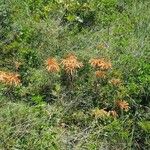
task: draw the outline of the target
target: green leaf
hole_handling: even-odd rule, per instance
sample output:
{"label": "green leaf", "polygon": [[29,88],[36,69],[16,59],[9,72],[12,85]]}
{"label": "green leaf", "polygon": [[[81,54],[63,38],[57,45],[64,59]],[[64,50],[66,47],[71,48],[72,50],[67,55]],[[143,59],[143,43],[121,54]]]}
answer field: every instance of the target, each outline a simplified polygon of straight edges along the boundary
{"label": "green leaf", "polygon": [[67,17],[66,17],[68,21],[72,22],[76,20],[76,16],[74,15],[69,14]]}
{"label": "green leaf", "polygon": [[145,132],[150,133],[150,121],[142,121],[137,124],[145,131]]}

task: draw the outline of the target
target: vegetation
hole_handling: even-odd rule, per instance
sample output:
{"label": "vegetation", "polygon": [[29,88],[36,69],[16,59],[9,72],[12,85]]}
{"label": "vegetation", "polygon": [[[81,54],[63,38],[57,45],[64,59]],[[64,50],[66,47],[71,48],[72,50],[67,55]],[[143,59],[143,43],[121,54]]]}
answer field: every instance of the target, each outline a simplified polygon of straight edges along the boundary
{"label": "vegetation", "polygon": [[150,146],[150,77],[149,73],[150,69],[150,65],[149,61],[150,55],[150,28],[149,24],[150,18],[150,0],[50,0],[1,0],[0,3],[0,123],[0,149],[5,150],[93,150],[101,149],[116,150],[148,150]]}

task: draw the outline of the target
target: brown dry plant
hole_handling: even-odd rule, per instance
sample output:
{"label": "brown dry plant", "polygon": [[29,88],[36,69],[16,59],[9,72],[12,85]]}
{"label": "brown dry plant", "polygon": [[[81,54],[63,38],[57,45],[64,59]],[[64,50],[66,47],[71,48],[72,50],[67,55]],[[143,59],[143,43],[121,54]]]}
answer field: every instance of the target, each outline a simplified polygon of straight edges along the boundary
{"label": "brown dry plant", "polygon": [[129,103],[123,100],[118,100],[116,103],[117,106],[122,110],[128,111],[130,107],[129,108]]}
{"label": "brown dry plant", "polygon": [[19,85],[21,83],[20,76],[19,74],[15,73],[10,73],[2,71],[0,71],[0,82],[10,85]]}
{"label": "brown dry plant", "polygon": [[55,58],[49,58],[47,59],[45,65],[46,63],[46,69],[50,72],[59,72],[60,70],[59,64],[57,62]]}
{"label": "brown dry plant", "polygon": [[122,84],[122,81],[119,79],[114,78],[110,80],[109,83],[115,86],[118,86]]}
{"label": "brown dry plant", "polygon": [[103,58],[94,59],[96,58],[92,59],[88,62],[90,63],[92,67],[101,69],[102,70],[107,70],[112,68],[112,66],[111,62]]}
{"label": "brown dry plant", "polygon": [[78,61],[76,56],[73,54],[69,54],[69,56],[68,54],[66,58],[62,60],[61,64],[63,65],[64,69],[66,72],[67,73],[71,75],[73,75],[75,71],[76,73],[77,69],[81,68],[82,66],[83,68],[83,63]]}
{"label": "brown dry plant", "polygon": [[95,72],[96,79],[97,78],[106,78],[106,73],[108,72],[104,71],[99,71],[99,70]]}

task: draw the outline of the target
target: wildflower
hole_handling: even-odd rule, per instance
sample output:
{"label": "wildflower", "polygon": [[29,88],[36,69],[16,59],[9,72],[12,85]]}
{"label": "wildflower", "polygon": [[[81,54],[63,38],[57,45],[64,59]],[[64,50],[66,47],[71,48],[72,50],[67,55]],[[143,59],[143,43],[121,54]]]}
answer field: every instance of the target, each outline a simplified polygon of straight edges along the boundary
{"label": "wildflower", "polygon": [[97,68],[99,68],[103,70],[107,70],[111,68],[112,67],[111,63],[107,61],[103,58],[99,59],[92,59],[88,62],[90,63],[92,67]]}
{"label": "wildflower", "polygon": [[116,79],[114,78],[110,80],[109,83],[115,86],[117,86],[121,84],[122,83],[120,79]]}
{"label": "wildflower", "polygon": [[61,69],[60,68],[55,58],[48,58],[46,62],[46,69],[50,72],[57,72]]}
{"label": "wildflower", "polygon": [[103,109],[99,109],[97,108],[93,110],[92,109],[92,113],[95,117],[96,118],[102,118],[100,117],[104,118],[102,117],[108,117],[109,115],[109,113]]}
{"label": "wildflower", "polygon": [[104,71],[96,71],[95,74],[97,78],[105,78],[106,76],[106,72]]}
{"label": "wildflower", "polygon": [[118,100],[116,103],[119,108],[123,110],[128,111],[130,107],[129,108],[129,103],[123,100]]}
{"label": "wildflower", "polygon": [[20,78],[20,75],[16,73],[9,73],[1,71],[0,72],[0,82],[5,83],[10,85],[14,85],[12,84],[17,85],[21,82],[19,76]]}
{"label": "wildflower", "polygon": [[66,58],[62,60],[62,65],[63,63],[64,68],[67,73],[72,75],[76,70],[77,69],[81,68],[83,66],[82,62],[80,62],[78,61],[76,56],[72,54],[69,54]]}
{"label": "wildflower", "polygon": [[116,111],[114,110],[108,112],[112,117],[116,118],[118,115]]}

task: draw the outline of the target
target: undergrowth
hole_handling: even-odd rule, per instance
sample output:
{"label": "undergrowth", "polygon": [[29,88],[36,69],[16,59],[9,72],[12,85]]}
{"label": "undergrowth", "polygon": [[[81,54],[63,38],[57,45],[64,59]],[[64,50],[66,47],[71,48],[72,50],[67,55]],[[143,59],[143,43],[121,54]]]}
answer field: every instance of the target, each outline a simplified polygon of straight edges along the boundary
{"label": "undergrowth", "polygon": [[149,43],[150,38],[149,34],[150,28],[149,24],[150,18],[150,11],[149,7],[150,3],[148,0],[120,0],[74,0],[70,1],[64,0],[55,0],[51,1],[43,0],[26,0],[22,1],[14,0],[9,1],[1,0],[0,5],[0,106],[0,149],[5,150],[39,150],[57,150],[83,149],[94,150],[101,149],[112,150],[121,149],[146,150],[150,148],[150,93],[150,77],[149,73],[150,67],[149,60],[150,56]]}

